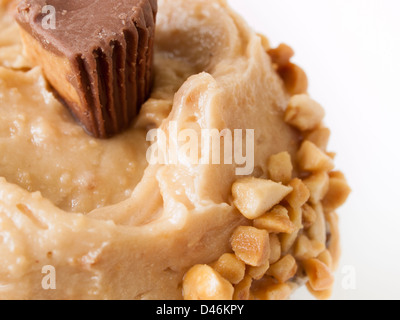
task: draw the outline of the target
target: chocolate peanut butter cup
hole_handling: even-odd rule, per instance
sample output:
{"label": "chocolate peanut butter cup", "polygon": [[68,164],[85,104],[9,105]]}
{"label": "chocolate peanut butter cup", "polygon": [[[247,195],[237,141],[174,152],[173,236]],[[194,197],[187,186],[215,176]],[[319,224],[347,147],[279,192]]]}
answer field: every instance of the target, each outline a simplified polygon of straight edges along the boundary
{"label": "chocolate peanut butter cup", "polygon": [[153,49],[157,8],[157,0],[22,0],[18,7],[17,20],[20,26],[26,53],[33,63],[41,66],[47,79],[73,115],[92,136],[100,138],[109,138],[127,128],[147,98],[151,90]]}

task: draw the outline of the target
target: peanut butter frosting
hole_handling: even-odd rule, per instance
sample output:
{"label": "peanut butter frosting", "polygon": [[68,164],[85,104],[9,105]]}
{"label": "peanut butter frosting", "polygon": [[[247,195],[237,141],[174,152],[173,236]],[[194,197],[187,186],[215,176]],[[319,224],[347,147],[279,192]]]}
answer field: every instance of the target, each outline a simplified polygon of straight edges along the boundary
{"label": "peanut butter frosting", "polygon": [[[145,157],[150,144],[146,136],[150,129],[160,128],[170,143],[180,145],[184,143],[174,139],[169,124],[175,122],[178,130],[192,129],[199,133],[202,129],[254,130],[254,179],[272,179],[274,175],[271,157],[284,152],[285,156],[276,160],[280,163],[292,158],[293,166],[284,182],[284,191],[275,201],[287,207],[289,202],[284,199],[291,191],[300,189],[292,178],[307,179],[300,174],[308,170],[313,178],[321,163],[329,163],[322,150],[319,164],[309,163],[307,156],[318,143],[314,138],[312,146],[304,145],[305,134],[293,124],[302,123],[298,118],[298,103],[291,98],[297,89],[290,64],[282,68],[266,53],[270,49],[265,39],[254,32],[239,15],[232,11],[225,0],[159,0],[154,55],[154,84],[151,93],[134,122],[127,131],[108,140],[98,140],[88,135],[56,97],[46,81],[43,71],[25,58],[17,26],[12,17],[9,1],[1,0],[0,5],[0,254],[0,299],[181,299],[188,296],[202,298],[183,278],[193,266],[211,264],[227,253],[232,254],[232,240],[236,245],[247,234],[255,216],[246,217],[238,204],[243,203],[241,186],[255,188],[254,181],[243,181],[236,174],[239,164],[191,164],[179,157],[177,163],[150,164]],[[327,224],[320,199],[316,200],[308,219],[296,222],[291,208],[288,213],[294,225],[286,225],[296,231],[295,238],[304,234],[300,230],[306,222]],[[47,265],[53,266],[56,271],[56,290],[44,290],[42,268]],[[278,235],[256,231],[258,236],[269,244],[279,242]],[[315,179],[307,182],[309,189],[315,191]],[[297,162],[299,149],[304,153],[303,162]],[[292,101],[291,112],[285,122],[285,112]],[[255,261],[252,253],[250,261],[265,262],[265,255]],[[243,280],[236,291],[236,298],[244,286]],[[231,190],[235,181],[239,185],[236,193]],[[333,204],[329,219],[335,220]],[[247,262],[239,258],[239,269]],[[317,225],[307,235],[316,234]],[[283,289],[289,292],[292,286],[288,284]],[[243,254],[240,250],[235,255],[240,258]],[[291,264],[295,259],[286,258]],[[327,181],[333,181],[326,173]],[[272,208],[264,206],[264,212]],[[310,269],[316,264],[308,263]],[[233,289],[227,293],[232,297]]]}

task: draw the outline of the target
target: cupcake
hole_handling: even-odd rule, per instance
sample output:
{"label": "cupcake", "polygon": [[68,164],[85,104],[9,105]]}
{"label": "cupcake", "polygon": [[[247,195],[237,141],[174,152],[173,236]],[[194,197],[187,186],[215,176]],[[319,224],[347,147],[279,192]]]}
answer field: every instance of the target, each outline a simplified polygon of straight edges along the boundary
{"label": "cupcake", "polygon": [[[49,7],[42,11],[43,1],[22,1],[19,5],[3,0],[0,4],[0,193],[0,299],[106,299],[285,300],[300,286],[305,286],[320,300],[330,296],[340,252],[337,209],[347,200],[350,190],[344,175],[334,165],[335,154],[327,149],[331,131],[323,124],[325,109],[308,94],[308,81],[305,72],[291,61],[294,51],[287,45],[271,48],[267,38],[254,32],[223,0],[165,0],[155,1],[45,1]],[[78,27],[68,29],[67,40],[57,28],[66,21],[73,21]]]}

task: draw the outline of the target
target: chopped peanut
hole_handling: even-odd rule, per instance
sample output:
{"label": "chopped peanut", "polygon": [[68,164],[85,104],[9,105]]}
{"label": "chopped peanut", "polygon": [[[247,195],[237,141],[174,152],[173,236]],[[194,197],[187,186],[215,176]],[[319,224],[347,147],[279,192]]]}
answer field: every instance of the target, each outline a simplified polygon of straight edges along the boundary
{"label": "chopped peanut", "polygon": [[334,165],[333,160],[320,149],[316,145],[309,141],[304,141],[297,155],[300,168],[305,171],[313,172],[324,171],[328,172],[334,169]]}
{"label": "chopped peanut", "polygon": [[307,229],[311,227],[315,222],[317,218],[317,215],[315,211],[310,205],[306,204],[302,207],[302,219],[304,228]]}
{"label": "chopped peanut", "polygon": [[294,233],[290,234],[281,234],[279,235],[279,239],[281,243],[281,250],[283,254],[288,253],[289,251],[293,246],[294,245],[298,235],[299,231],[295,231]]}
{"label": "chopped peanut", "polygon": [[289,208],[289,216],[292,222],[296,227],[296,231],[291,234],[280,234],[279,236],[281,244],[282,251],[283,253],[287,253],[292,247],[296,240],[299,232],[299,230],[303,228],[302,223],[302,210],[300,207],[299,209]]}
{"label": "chopped peanut", "polygon": [[308,87],[308,79],[306,74],[302,68],[292,63],[279,67],[277,70],[285,85],[285,87],[288,93],[293,96],[299,94],[307,93]]}
{"label": "chopped peanut", "polygon": [[291,98],[287,109],[285,113],[285,122],[295,127],[301,131],[306,131],[315,129],[322,121],[325,116],[325,112],[320,104],[313,100],[306,94],[302,94],[300,95],[296,95]]}
{"label": "chopped peanut", "polygon": [[292,255],[287,255],[281,259],[276,263],[271,266],[270,267],[267,273],[268,275],[272,276],[281,283],[284,283],[293,278],[297,271],[298,267],[296,261]]}
{"label": "chopped peanut", "polygon": [[238,227],[235,231],[232,237],[231,242],[232,248],[236,255],[240,259],[250,266],[258,267],[264,265],[269,261],[270,253],[269,237],[268,232],[264,230],[260,230],[253,227]]}
{"label": "chopped peanut", "polygon": [[261,39],[261,43],[265,51],[268,52],[271,48],[269,39],[264,35],[262,34],[257,34]]}
{"label": "chopped peanut", "polygon": [[308,260],[313,258],[317,258],[326,248],[324,243],[322,243],[316,240],[310,240],[307,236],[303,235],[301,235],[297,240],[295,245],[294,248],[294,256],[295,256],[297,260],[301,261]]}
{"label": "chopped peanut", "polygon": [[283,152],[276,155],[270,157],[268,163],[268,173],[269,177],[272,181],[279,182],[285,184],[289,183],[292,178],[293,167],[290,154],[287,152]]}
{"label": "chopped peanut", "polygon": [[325,215],[327,223],[328,223],[330,232],[330,236],[328,248],[332,258],[332,268],[331,268],[334,272],[338,267],[341,254],[340,242],[339,225],[339,219],[337,214],[333,212],[332,212]]}
{"label": "chopped peanut", "polygon": [[324,263],[330,270],[332,270],[333,264],[333,260],[331,254],[328,250],[324,250],[317,258],[317,259]]}
{"label": "chopped peanut", "polygon": [[310,132],[306,137],[306,139],[314,144],[320,149],[324,151],[326,151],[328,146],[331,133],[330,129],[326,128],[318,128]]}
{"label": "chopped peanut", "polygon": [[287,284],[272,284],[264,288],[260,288],[256,291],[254,293],[255,297],[260,300],[275,301],[281,301],[289,299],[290,295],[291,295],[292,291],[291,287]]}
{"label": "chopped peanut", "polygon": [[294,56],[294,52],[292,48],[285,44],[281,44],[275,49],[271,49],[267,51],[273,63],[279,66],[285,66],[289,64],[290,63],[290,59]]}
{"label": "chopped peanut", "polygon": [[282,251],[284,253],[288,253],[289,251],[293,246],[296,241],[299,231],[296,231],[291,234],[286,234],[284,233],[279,235],[279,239],[281,243]]}
{"label": "chopped peanut", "polygon": [[274,207],[271,211],[259,218],[254,221],[254,226],[257,228],[266,230],[270,233],[289,233],[289,234],[294,232],[296,228],[294,224],[291,221],[288,214],[288,210],[284,207],[279,205]]}
{"label": "chopped peanut", "polygon": [[303,264],[304,269],[309,279],[309,283],[311,288],[315,291],[322,291],[329,290],[332,286],[334,282],[334,277],[329,269],[324,263],[317,259],[309,259],[311,260],[304,261]]}
{"label": "chopped peanut", "polygon": [[310,196],[310,202],[313,204],[319,203],[326,195],[328,193],[329,187],[329,175],[325,172],[319,172],[312,175],[308,178],[303,181],[309,190],[311,195]]}
{"label": "chopped peanut", "polygon": [[289,186],[293,188],[293,190],[285,199],[289,204],[292,208],[299,208],[301,207],[309,200],[310,196],[310,192],[306,185],[304,184],[302,180],[296,178],[289,183]]}
{"label": "chopped peanut", "polygon": [[333,171],[329,173],[330,178],[335,178],[339,179],[346,180],[346,178],[343,172],[339,171]]}
{"label": "chopped peanut", "polygon": [[183,296],[185,300],[232,300],[234,289],[231,283],[225,279],[217,272],[209,266],[205,265],[196,265],[185,275],[183,283]]}
{"label": "chopped peanut", "polygon": [[234,183],[232,189],[234,206],[248,219],[257,219],[268,211],[274,206],[279,203],[292,191],[292,187],[287,187],[281,184],[269,180],[253,178],[243,178]]}
{"label": "chopped peanut", "polygon": [[235,286],[234,291],[233,300],[250,300],[251,295],[250,291],[253,280],[251,276],[247,275],[246,275],[242,281]]}
{"label": "chopped peanut", "polygon": [[297,230],[299,230],[303,228],[302,221],[302,209],[300,208],[293,208],[289,207],[288,210],[288,212],[290,219],[295,226]]}
{"label": "chopped peanut", "polygon": [[248,269],[248,274],[255,280],[261,280],[268,270],[270,266],[269,260],[268,262],[263,265],[256,267],[250,266]]}
{"label": "chopped peanut", "polygon": [[280,241],[278,235],[274,234],[270,234],[270,250],[271,250],[269,262],[270,264],[274,264],[275,263],[280,259],[281,255],[281,246]]}
{"label": "chopped peanut", "polygon": [[244,262],[240,260],[233,254],[223,254],[219,259],[212,267],[222,276],[233,284],[237,284],[242,281],[245,275],[246,267]]}
{"label": "chopped peanut", "polygon": [[321,300],[327,300],[331,298],[332,294],[332,288],[326,289],[328,290],[320,291],[315,291],[311,286],[309,282],[306,285],[308,290],[316,299]]}
{"label": "chopped peanut", "polygon": [[330,175],[328,192],[322,202],[325,210],[325,212],[331,212],[335,210],[344,204],[351,193],[351,189],[348,184],[342,173],[333,173]]}
{"label": "chopped peanut", "polygon": [[327,230],[326,226],[326,222],[323,209],[321,204],[317,204],[313,206],[313,208],[316,213],[316,220],[315,222],[306,232],[308,236],[311,240],[315,240],[321,243],[326,243],[327,237],[326,230]]}
{"label": "chopped peanut", "polygon": [[333,152],[326,152],[326,155],[333,160],[335,160],[335,159],[337,155],[337,153]]}

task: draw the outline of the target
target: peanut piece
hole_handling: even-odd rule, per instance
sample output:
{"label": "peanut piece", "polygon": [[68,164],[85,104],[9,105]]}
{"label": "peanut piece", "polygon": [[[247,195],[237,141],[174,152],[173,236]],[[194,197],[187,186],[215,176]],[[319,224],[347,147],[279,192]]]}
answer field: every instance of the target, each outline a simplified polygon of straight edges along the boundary
{"label": "peanut piece", "polygon": [[242,281],[238,284],[235,286],[234,291],[233,300],[250,300],[251,295],[250,291],[253,280],[251,276],[247,275],[246,275]]}
{"label": "peanut piece", "polygon": [[218,260],[212,267],[222,276],[233,284],[237,284],[242,281],[245,275],[246,268],[245,263],[237,258],[235,254],[228,254],[228,253],[221,256]]}
{"label": "peanut piece", "polygon": [[278,205],[279,206],[274,207],[270,212],[255,220],[254,221],[254,226],[257,228],[266,230],[270,233],[289,233],[287,234],[293,233],[296,229],[295,225],[291,221],[288,214],[288,210],[282,206]]}
{"label": "peanut piece", "polygon": [[325,215],[327,223],[329,224],[330,236],[328,248],[332,258],[332,266],[331,270],[335,271],[338,267],[341,254],[340,242],[339,225],[339,219],[337,214],[333,212],[332,212]]}
{"label": "peanut piece", "polygon": [[269,180],[253,178],[243,178],[234,183],[232,188],[233,198],[233,202],[237,209],[247,218],[251,220],[259,218],[277,204],[281,202],[292,190],[292,188]]}
{"label": "peanut piece", "polygon": [[309,141],[304,141],[297,155],[299,163],[300,168],[305,171],[311,172],[326,171],[328,172],[334,169],[334,164],[332,159],[316,146],[316,145]]}
{"label": "peanut piece", "polygon": [[222,277],[222,276],[209,266],[205,265],[196,265],[185,275],[183,283],[183,296],[185,300],[232,300],[234,289],[231,283]]}
{"label": "peanut piece", "polygon": [[254,267],[258,267],[264,265],[269,261],[270,253],[269,237],[268,232],[264,230],[260,230],[253,227],[246,227],[242,226],[237,228],[234,233],[232,237],[231,242],[232,248],[238,258],[245,262],[246,264]]}
{"label": "peanut piece", "polygon": [[335,160],[337,155],[337,153],[333,152],[326,152],[326,155],[333,160]]}
{"label": "peanut piece", "polygon": [[291,287],[287,284],[272,284],[262,289],[261,288],[257,290],[254,294],[256,298],[260,300],[275,301],[281,301],[289,299],[290,295],[291,295],[292,291]]}
{"label": "peanut piece", "polygon": [[315,211],[310,205],[306,204],[302,207],[302,219],[304,228],[307,229],[311,227],[315,222],[317,218],[317,215]]}
{"label": "peanut piece", "polygon": [[299,94],[307,93],[308,87],[308,79],[306,74],[303,69],[293,63],[289,63],[289,64],[279,67],[277,71],[284,83],[285,87],[287,91],[291,96]]}
{"label": "peanut piece", "polygon": [[303,181],[305,185],[306,185],[310,192],[310,202],[313,204],[319,203],[325,197],[328,192],[329,188],[329,175],[325,172],[320,172],[312,175],[308,178]]}
{"label": "peanut piece", "polygon": [[313,208],[316,213],[317,217],[315,222],[306,232],[310,240],[315,240],[321,243],[325,244],[327,239],[326,228],[326,222],[324,212],[321,204],[317,204],[313,206]]}
{"label": "peanut piece", "polygon": [[331,176],[330,174],[328,191],[322,202],[323,205],[326,212],[330,212],[334,211],[345,203],[349,196],[352,191],[342,173],[333,173]]}
{"label": "peanut piece", "polygon": [[267,274],[273,277],[281,283],[285,283],[286,282],[295,276],[296,273],[298,268],[296,261],[292,255],[287,255],[284,257],[276,263],[271,266],[268,271]]}
{"label": "peanut piece", "polygon": [[305,94],[296,95],[291,98],[287,109],[284,118],[285,122],[302,131],[306,131],[315,129],[322,121],[325,116],[325,112],[321,105],[315,101]]}
{"label": "peanut piece", "polygon": [[328,146],[331,133],[330,129],[326,128],[317,128],[311,132],[307,135],[305,140],[307,140],[311,142],[317,146],[320,150],[326,151]]}
{"label": "peanut piece", "polygon": [[303,235],[301,235],[297,240],[297,241],[294,247],[294,256],[295,256],[297,260],[302,261],[307,260],[318,257],[318,255],[326,249],[325,244],[320,242],[316,240],[310,240],[307,236]]}
{"label": "peanut piece", "polygon": [[331,298],[332,294],[332,288],[326,289],[328,290],[320,291],[315,291],[311,286],[309,282],[306,285],[306,286],[308,290],[316,299],[321,300],[328,300]]}
{"label": "peanut piece", "polygon": [[280,234],[279,237],[281,244],[283,254],[284,253],[286,253],[291,249],[295,242],[297,238],[299,231],[299,230],[303,228],[302,223],[302,210],[300,207],[299,209],[289,208],[289,216],[292,222],[296,227],[296,231],[291,234]]}
{"label": "peanut piece", "polygon": [[289,251],[293,246],[297,238],[299,231],[295,231],[294,233],[290,234],[281,234],[279,235],[279,239],[281,243],[281,250],[283,254],[288,253]]}
{"label": "peanut piece", "polygon": [[333,260],[331,254],[328,250],[324,250],[317,258],[317,259],[324,263],[330,270],[332,270],[333,264]]}
{"label": "peanut piece", "polygon": [[275,182],[280,182],[284,184],[289,183],[292,178],[293,167],[290,154],[287,152],[283,152],[276,155],[270,157],[268,163],[268,174],[270,179]]}
{"label": "peanut piece", "polygon": [[263,277],[266,273],[270,267],[270,265],[269,261],[263,265],[256,267],[250,266],[248,270],[248,274],[255,280],[259,280],[263,278]]}
{"label": "peanut piece", "polygon": [[303,206],[309,199],[310,197],[310,192],[308,187],[304,184],[302,180],[296,178],[289,183],[289,186],[293,188],[293,190],[285,199],[289,204],[292,208],[299,208]]}
{"label": "peanut piece", "polygon": [[339,179],[346,180],[346,178],[343,172],[339,171],[333,171],[329,173],[330,178],[335,178]]}
{"label": "peanut piece", "polygon": [[322,291],[329,290],[332,286],[334,282],[334,277],[329,269],[324,263],[317,259],[310,259],[303,262],[303,266],[306,273],[309,279],[309,283],[311,288],[315,291]]}
{"label": "peanut piece", "polygon": [[262,46],[267,53],[271,48],[269,39],[264,35],[262,34],[256,34],[261,38],[261,42]]}
{"label": "peanut piece", "polygon": [[290,59],[294,56],[294,52],[292,48],[285,44],[280,44],[277,48],[273,49],[271,49],[267,51],[270,57],[271,57],[272,63],[276,64],[279,66],[284,66],[289,64],[290,63]]}
{"label": "peanut piece", "polygon": [[281,246],[280,241],[278,235],[274,234],[270,234],[270,250],[271,250],[269,262],[271,265],[275,263],[280,259],[281,255]]}

